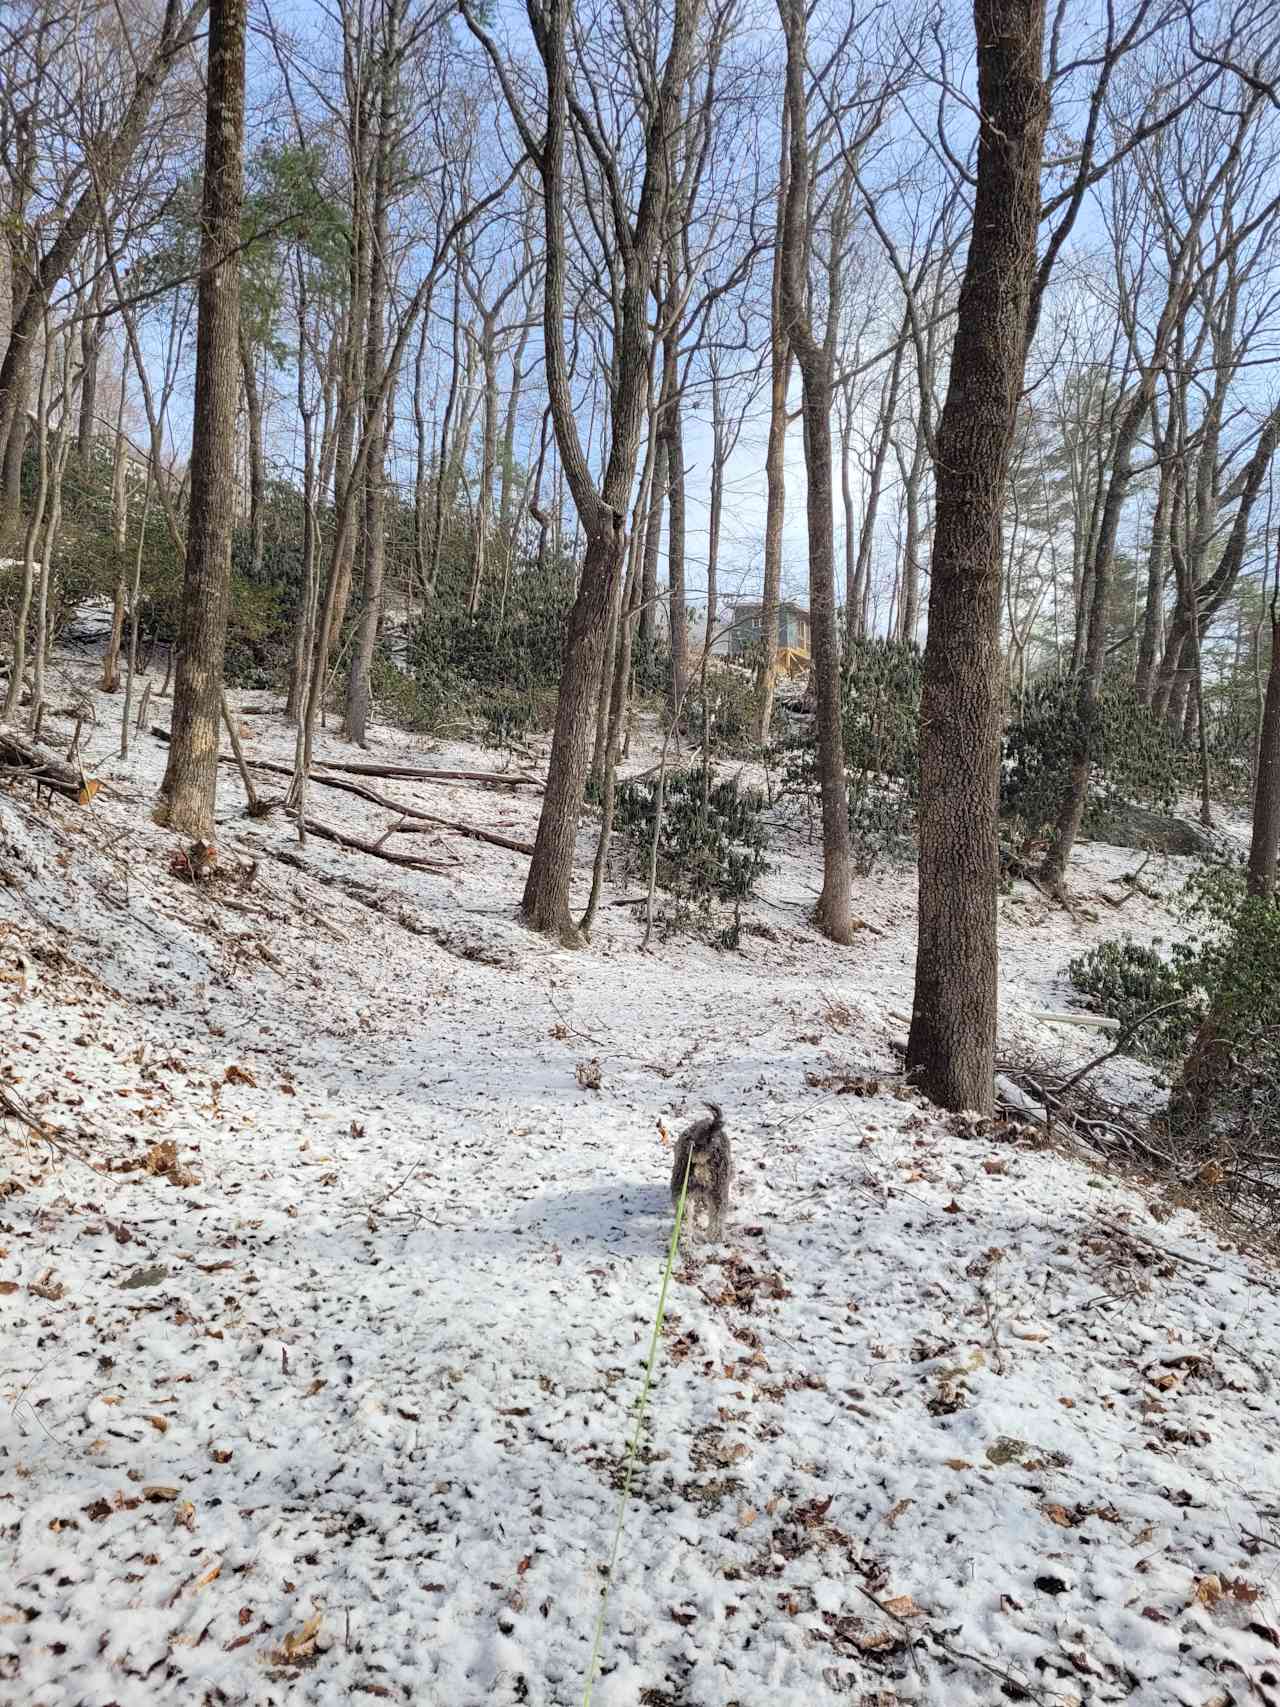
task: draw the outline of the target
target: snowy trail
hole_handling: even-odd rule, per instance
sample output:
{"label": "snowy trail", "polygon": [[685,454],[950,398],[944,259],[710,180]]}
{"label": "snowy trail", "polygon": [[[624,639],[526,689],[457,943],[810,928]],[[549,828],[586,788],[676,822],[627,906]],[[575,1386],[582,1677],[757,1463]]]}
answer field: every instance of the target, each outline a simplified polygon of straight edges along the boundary
{"label": "snowy trail", "polygon": [[[442,839],[458,866],[446,876],[397,872],[313,843],[308,865],[401,896],[411,930],[263,857],[259,884],[230,909],[167,876],[169,841],[139,810],[163,759],[146,743],[90,826],[56,810],[57,838],[0,799],[0,1072],[41,1117],[139,1164],[168,1138],[193,1177],[55,1166],[9,1131],[0,1219],[0,1313],[7,1355],[0,1426],[0,1702],[30,1707],[391,1700],[443,1706],[579,1703],[669,1226],[660,1120],[672,1129],[715,1093],[733,1129],[741,1190],[725,1245],[682,1257],[672,1289],[651,1410],[608,1615],[597,1707],[794,1707],[814,1701],[1280,1703],[1280,1497],[1273,1347],[1280,1331],[1277,1281],[1182,1211],[1007,1129],[943,1118],[900,1086],[889,1045],[910,992],[911,882],[895,872],[861,886],[868,929],[845,954],[816,940],[799,908],[816,869],[799,843],[766,881],[739,956],[676,940],[641,956],[634,921],[611,909],[589,955],[550,950],[513,921],[519,856]],[[1012,1020],[1021,1008],[1065,1001],[1059,978],[1082,927],[1020,891],[1003,906],[1009,1031],[1084,1059],[1095,1044]],[[435,789],[458,817],[528,830],[537,801]],[[288,845],[288,825],[237,821],[228,777],[226,857]],[[1080,888],[1113,880],[1131,856],[1084,848]],[[363,834],[388,814],[346,797],[323,814]],[[1121,922],[1150,935],[1170,922],[1144,901]],[[252,749],[276,758],[288,735],[265,724]],[[811,1083],[834,1073],[862,1081],[847,1095]],[[577,1064],[595,1059],[601,1088],[580,1087]]]}

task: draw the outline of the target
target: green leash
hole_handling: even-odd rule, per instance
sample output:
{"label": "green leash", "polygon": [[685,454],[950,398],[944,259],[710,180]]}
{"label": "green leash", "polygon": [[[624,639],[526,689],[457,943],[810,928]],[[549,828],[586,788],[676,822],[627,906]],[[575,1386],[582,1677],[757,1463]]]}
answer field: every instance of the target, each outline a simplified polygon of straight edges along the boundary
{"label": "green leash", "polygon": [[605,1583],[602,1593],[582,1707],[591,1707],[592,1694],[598,1667],[609,1596],[613,1584],[635,1464],[652,1381],[661,1328],[665,1312],[665,1302],[681,1231],[694,1146],[690,1145],[659,1295],[642,1389],[638,1399],[635,1426],[628,1450],[624,1481]]}

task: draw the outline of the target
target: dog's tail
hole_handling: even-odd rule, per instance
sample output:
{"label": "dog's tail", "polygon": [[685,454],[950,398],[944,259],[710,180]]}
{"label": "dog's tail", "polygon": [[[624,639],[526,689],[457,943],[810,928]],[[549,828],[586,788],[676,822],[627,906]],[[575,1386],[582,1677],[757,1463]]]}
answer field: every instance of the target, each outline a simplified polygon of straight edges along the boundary
{"label": "dog's tail", "polygon": [[713,1124],[707,1136],[713,1135],[723,1129],[724,1124],[723,1109],[716,1103],[708,1101],[703,1104],[710,1110],[713,1116]]}

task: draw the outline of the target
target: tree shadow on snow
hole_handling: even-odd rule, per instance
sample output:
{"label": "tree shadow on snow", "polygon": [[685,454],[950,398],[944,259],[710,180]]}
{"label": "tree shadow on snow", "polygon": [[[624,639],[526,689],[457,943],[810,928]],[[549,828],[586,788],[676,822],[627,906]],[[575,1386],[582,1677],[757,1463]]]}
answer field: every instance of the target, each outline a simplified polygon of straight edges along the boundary
{"label": "tree shadow on snow", "polygon": [[668,1191],[661,1185],[625,1181],[547,1194],[526,1203],[508,1225],[513,1241],[550,1242],[566,1250],[588,1245],[617,1254],[642,1254],[660,1249],[669,1237],[671,1209]]}

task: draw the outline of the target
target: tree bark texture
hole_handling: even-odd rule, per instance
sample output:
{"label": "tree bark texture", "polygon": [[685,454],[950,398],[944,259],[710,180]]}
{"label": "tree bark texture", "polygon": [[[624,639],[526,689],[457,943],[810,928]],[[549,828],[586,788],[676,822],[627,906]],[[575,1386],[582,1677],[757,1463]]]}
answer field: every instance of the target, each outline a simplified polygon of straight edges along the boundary
{"label": "tree bark texture", "polygon": [[947,1109],[990,1111],[994,1098],[994,1053],[998,999],[996,798],[1004,693],[1000,640],[1002,513],[1028,341],[1028,315],[1037,260],[1041,167],[1049,98],[1043,75],[1044,0],[975,0],[981,126],[972,233],[960,295],[947,394],[938,433],[935,518],[923,697],[918,946],[907,1068],[924,1093]]}
{"label": "tree bark texture", "polygon": [[185,572],[178,628],[171,743],[157,817],[185,835],[212,840],[218,764],[219,728],[234,518],[234,456],[239,383],[239,245],[242,203],[247,0],[211,0],[209,21],[206,123],[191,488]]}

